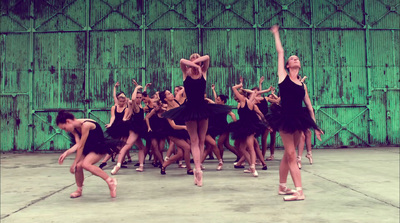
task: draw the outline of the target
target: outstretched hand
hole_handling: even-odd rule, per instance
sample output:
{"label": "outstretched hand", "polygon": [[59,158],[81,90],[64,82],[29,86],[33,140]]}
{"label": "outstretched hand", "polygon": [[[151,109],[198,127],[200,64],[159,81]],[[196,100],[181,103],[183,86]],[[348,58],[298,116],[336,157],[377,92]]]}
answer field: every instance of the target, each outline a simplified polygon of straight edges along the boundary
{"label": "outstretched hand", "polygon": [[132,83],[136,86],[138,86],[138,84],[135,79],[132,79]]}
{"label": "outstretched hand", "polygon": [[259,81],[259,83],[263,83],[264,79],[265,79],[264,76],[262,76]]}
{"label": "outstretched hand", "polygon": [[273,33],[274,34],[278,32],[279,30],[279,26],[277,25],[273,25],[275,26],[272,26],[270,30],[272,34]]}
{"label": "outstretched hand", "polygon": [[215,84],[212,84],[211,86],[212,90],[215,90]]}
{"label": "outstretched hand", "polygon": [[148,83],[145,85],[147,88],[151,86],[152,83]]}
{"label": "outstretched hand", "polygon": [[322,135],[324,135],[324,132],[321,130],[315,130],[315,132],[316,136],[319,141],[322,141],[321,136]]}
{"label": "outstretched hand", "polygon": [[120,86],[120,83],[118,82],[116,82],[114,86],[115,87],[116,87]]}
{"label": "outstretched hand", "polygon": [[62,165],[64,160],[68,155],[68,152],[66,151],[61,155],[60,156],[58,160],[59,165]]}
{"label": "outstretched hand", "polygon": [[240,83],[241,84],[243,85],[243,77],[241,76],[239,77]]}

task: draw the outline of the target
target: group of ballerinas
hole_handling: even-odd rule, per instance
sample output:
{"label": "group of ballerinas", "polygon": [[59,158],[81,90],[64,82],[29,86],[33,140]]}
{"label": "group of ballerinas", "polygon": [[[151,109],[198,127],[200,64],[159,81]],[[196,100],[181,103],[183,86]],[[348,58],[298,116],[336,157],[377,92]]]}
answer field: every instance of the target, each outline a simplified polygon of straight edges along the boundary
{"label": "group of ballerinas", "polygon": [[[307,144],[307,156],[312,164],[310,129],[314,129],[316,136],[320,141],[323,133],[315,123],[315,118],[305,83],[299,78],[300,62],[298,56],[290,56],[285,65],[283,48],[280,41],[278,26],[273,26],[270,31],[274,34],[278,59],[279,97],[275,95],[273,86],[263,91],[261,86],[264,79],[260,78],[259,87],[251,90],[243,89],[243,78],[232,88],[237,105],[239,119],[237,120],[230,107],[225,104],[228,98],[224,95],[217,96],[214,85],[212,85],[214,100],[205,98],[206,81],[210,60],[209,55],[192,54],[189,59],[181,59],[180,64],[183,76],[183,87],[175,87],[175,96],[168,90],[161,91],[150,97],[146,91],[150,84],[146,85],[142,94],[142,86],[133,81],[135,87],[130,100],[122,93],[116,94],[117,83],[114,87],[114,98],[115,104],[111,109],[110,123],[106,125],[106,139],[98,123],[90,119],[76,119],[71,113],[60,111],[55,121],[60,129],[72,134],[76,144],[63,153],[58,160],[61,165],[66,157],[76,151],[76,157],[69,171],[75,175],[78,189],[70,195],[72,199],[82,196],[83,176],[83,169],[104,179],[109,187],[111,197],[116,197],[117,181],[102,170],[112,153],[118,153],[118,160],[111,172],[112,176],[117,174],[123,164],[125,157],[134,144],[138,147],[139,166],[136,170],[142,173],[146,154],[151,150],[154,158],[154,163],[159,163],[160,173],[165,174],[168,166],[182,159],[186,162],[187,174],[194,175],[194,184],[200,187],[203,185],[203,163],[208,153],[213,152],[218,160],[217,171],[223,168],[223,145],[237,156],[237,161],[234,165],[235,168],[244,168],[243,164],[246,160],[250,167],[244,171],[257,177],[258,173],[255,167],[257,158],[261,163],[263,171],[268,168],[264,159],[267,147],[266,138],[271,134],[271,156],[266,160],[274,160],[275,133],[279,131],[285,149],[279,170],[280,179],[278,195],[289,195],[284,197],[284,201],[304,200],[300,171],[302,147],[299,151],[300,158],[296,158],[296,148],[301,141]],[[287,177],[290,171],[296,190],[286,187]],[[162,153],[167,140],[169,147],[165,160]],[[256,138],[262,135],[262,149],[260,149]],[[233,122],[228,124],[226,120],[227,115],[231,115]],[[235,141],[234,146],[229,145],[229,135]],[[262,93],[272,92],[268,97],[263,97]],[[191,168],[191,155],[194,163],[194,169]],[[302,108],[303,100],[307,108]],[[146,146],[142,143],[142,139],[146,140]],[[102,159],[100,166],[95,165]],[[141,107],[143,101],[146,107]]]}

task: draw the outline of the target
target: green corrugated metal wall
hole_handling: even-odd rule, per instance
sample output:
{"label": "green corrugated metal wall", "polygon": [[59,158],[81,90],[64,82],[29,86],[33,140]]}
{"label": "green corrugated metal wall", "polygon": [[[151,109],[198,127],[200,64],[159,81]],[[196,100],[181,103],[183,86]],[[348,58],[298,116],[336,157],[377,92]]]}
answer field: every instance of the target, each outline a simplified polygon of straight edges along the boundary
{"label": "green corrugated metal wall", "polygon": [[[281,37],[287,55],[296,54],[301,58],[303,68],[300,74],[310,77],[306,81],[319,123],[326,133],[322,142],[315,142],[317,147],[400,145],[400,80],[399,76],[400,56],[400,0],[235,0],[78,0],[2,0],[1,5],[0,30],[1,78],[0,89],[1,111],[0,115],[1,151],[22,150],[58,150],[67,148],[69,144],[66,135],[55,127],[54,120],[58,109],[69,109],[78,117],[90,117],[104,124],[109,122],[109,108],[112,104],[112,88],[115,81],[121,82],[121,89],[128,93],[132,91],[131,79],[135,78],[141,84],[152,82],[155,89],[169,89],[182,83],[179,61],[194,52],[211,55],[208,84],[215,83],[219,92],[232,95],[230,88],[238,79],[240,75],[245,77],[245,87],[257,86],[258,78],[265,75],[264,88],[277,85],[276,70],[276,56],[273,39],[268,28],[277,23],[282,27]],[[228,103],[235,105],[232,99]]]}

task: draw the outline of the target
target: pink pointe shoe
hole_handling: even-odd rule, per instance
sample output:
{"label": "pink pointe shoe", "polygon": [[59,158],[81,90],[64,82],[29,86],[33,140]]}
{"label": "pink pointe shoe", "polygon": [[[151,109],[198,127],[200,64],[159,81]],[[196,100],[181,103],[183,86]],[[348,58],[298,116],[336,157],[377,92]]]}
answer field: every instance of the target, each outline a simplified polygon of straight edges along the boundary
{"label": "pink pointe shoe", "polygon": [[82,196],[82,187],[78,187],[78,189],[74,192],[70,194],[70,198],[77,198]]}
{"label": "pink pointe shoe", "polygon": [[295,193],[296,191],[297,193],[297,191],[290,189],[286,187],[279,186],[278,194],[281,195],[291,195]]}
{"label": "pink pointe shoe", "polygon": [[136,170],[138,172],[143,172],[144,170],[144,166],[142,165],[140,165],[138,169],[137,167]]}
{"label": "pink pointe shoe", "polygon": [[312,153],[311,152],[308,152],[305,157],[309,159],[310,166],[311,165],[313,164]]}
{"label": "pink pointe shoe", "polygon": [[114,178],[109,177],[106,181],[109,187],[110,191],[110,196],[113,198],[117,197],[116,196],[117,184],[117,180]]}
{"label": "pink pointe shoe", "polygon": [[223,164],[222,159],[221,162],[220,160],[216,170],[219,171],[221,171],[223,166]]}
{"label": "pink pointe shoe", "polygon": [[194,174],[195,178],[195,183],[198,187],[202,187],[203,183],[203,172],[201,171],[195,171],[195,176]]}
{"label": "pink pointe shoe", "polygon": [[112,175],[116,175],[118,172],[120,168],[117,164],[116,167],[115,165],[111,172]]}
{"label": "pink pointe shoe", "polygon": [[302,166],[301,162],[301,158],[299,155],[297,158],[297,164],[299,169],[301,170]]}
{"label": "pink pointe shoe", "polygon": [[303,200],[305,199],[305,195],[304,195],[302,190],[298,191],[297,191],[292,195],[286,196],[282,199],[285,201],[298,201]]}

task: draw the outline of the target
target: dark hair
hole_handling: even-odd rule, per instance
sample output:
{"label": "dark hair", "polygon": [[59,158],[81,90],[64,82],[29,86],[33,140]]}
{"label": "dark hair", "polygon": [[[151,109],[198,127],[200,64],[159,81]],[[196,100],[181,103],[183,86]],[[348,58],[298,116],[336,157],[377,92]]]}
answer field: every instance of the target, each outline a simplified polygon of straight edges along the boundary
{"label": "dark hair", "polygon": [[166,103],[165,99],[166,97],[166,90],[159,92],[159,96],[160,100],[162,103]]}
{"label": "dark hair", "polygon": [[255,90],[259,90],[259,88],[257,87],[252,87],[254,88],[250,89],[254,91]]}
{"label": "dark hair", "polygon": [[220,97],[221,101],[223,101],[225,104],[229,98],[227,95],[219,94],[221,95],[217,95]]}
{"label": "dark hair", "polygon": [[146,91],[143,91],[142,95],[143,97],[147,97],[148,95]]}
{"label": "dark hair", "polygon": [[57,125],[66,123],[66,120],[69,119],[73,120],[75,119],[74,115],[70,113],[63,110],[59,111],[57,116],[56,119],[56,123]]}

